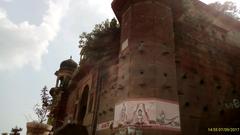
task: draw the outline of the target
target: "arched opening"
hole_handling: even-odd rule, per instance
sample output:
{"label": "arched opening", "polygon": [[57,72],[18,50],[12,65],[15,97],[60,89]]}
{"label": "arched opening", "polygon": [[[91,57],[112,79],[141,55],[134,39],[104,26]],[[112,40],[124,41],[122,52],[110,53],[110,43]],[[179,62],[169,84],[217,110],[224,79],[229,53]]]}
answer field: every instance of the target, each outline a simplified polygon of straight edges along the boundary
{"label": "arched opening", "polygon": [[82,123],[86,113],[87,108],[88,96],[89,91],[89,87],[87,84],[84,88],[82,95],[81,100],[79,104],[78,119],[78,121],[81,125]]}
{"label": "arched opening", "polygon": [[59,87],[63,87],[64,81],[64,77],[62,76],[60,77],[59,78],[60,82],[60,86],[59,85],[58,83],[58,87]]}

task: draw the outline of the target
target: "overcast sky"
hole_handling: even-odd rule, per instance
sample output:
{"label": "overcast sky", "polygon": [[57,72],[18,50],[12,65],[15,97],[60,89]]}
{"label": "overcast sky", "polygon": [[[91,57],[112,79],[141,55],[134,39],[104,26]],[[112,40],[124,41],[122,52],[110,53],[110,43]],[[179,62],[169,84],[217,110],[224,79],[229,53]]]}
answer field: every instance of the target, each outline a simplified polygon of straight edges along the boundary
{"label": "overcast sky", "polygon": [[[40,91],[45,84],[50,88],[55,85],[55,78],[54,73],[59,67],[60,62],[72,56],[75,61],[79,63],[79,57],[78,38],[79,34],[85,31],[90,32],[94,25],[106,19],[114,17],[114,15],[111,9],[111,0],[0,0],[0,84],[0,133],[10,131],[12,127],[17,126],[24,128],[23,135],[26,131],[26,122],[34,120],[36,118],[33,112],[33,106],[40,102]],[[203,0],[206,3],[213,2],[216,0]]]}

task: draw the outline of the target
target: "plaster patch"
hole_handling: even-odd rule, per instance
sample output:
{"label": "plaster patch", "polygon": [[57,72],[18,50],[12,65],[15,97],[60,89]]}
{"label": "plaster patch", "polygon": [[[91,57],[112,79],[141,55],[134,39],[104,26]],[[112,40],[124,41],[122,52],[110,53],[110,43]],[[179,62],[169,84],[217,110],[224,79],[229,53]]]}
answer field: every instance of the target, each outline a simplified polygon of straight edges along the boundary
{"label": "plaster patch", "polygon": [[109,121],[98,124],[97,129],[98,130],[102,130],[109,129],[113,124],[113,120],[112,120],[110,121]]}
{"label": "plaster patch", "polygon": [[121,47],[121,51],[125,50],[128,46],[128,39],[127,39],[122,43]]}

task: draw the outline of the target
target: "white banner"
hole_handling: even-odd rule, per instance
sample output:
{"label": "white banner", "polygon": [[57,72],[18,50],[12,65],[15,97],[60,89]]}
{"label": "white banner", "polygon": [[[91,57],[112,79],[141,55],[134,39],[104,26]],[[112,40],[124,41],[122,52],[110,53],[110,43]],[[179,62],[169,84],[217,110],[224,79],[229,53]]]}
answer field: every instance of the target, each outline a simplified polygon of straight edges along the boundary
{"label": "white banner", "polygon": [[135,127],[144,127],[159,128],[163,128],[171,130],[180,130],[180,123],[179,106],[176,102],[160,100],[152,99],[135,99],[137,100],[133,100],[125,101],[115,106],[114,123],[114,127],[130,126]]}

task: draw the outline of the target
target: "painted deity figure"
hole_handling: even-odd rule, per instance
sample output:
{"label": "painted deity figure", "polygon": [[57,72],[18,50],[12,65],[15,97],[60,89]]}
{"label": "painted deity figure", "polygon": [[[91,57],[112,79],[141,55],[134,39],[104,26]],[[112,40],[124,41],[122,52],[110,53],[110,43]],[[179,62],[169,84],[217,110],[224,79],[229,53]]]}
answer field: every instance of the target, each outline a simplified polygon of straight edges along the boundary
{"label": "painted deity figure", "polygon": [[137,104],[136,110],[135,110],[133,114],[132,123],[138,125],[148,124],[149,122],[149,118],[148,114],[146,110],[145,104],[144,104],[140,103],[142,104]]}
{"label": "painted deity figure", "polygon": [[143,118],[142,110],[140,108],[137,113],[137,122],[140,123],[144,123]]}
{"label": "painted deity figure", "polygon": [[157,122],[161,125],[169,125],[177,127],[181,126],[180,125],[180,121],[179,123],[180,119],[179,121],[179,116],[177,116],[170,118],[166,118],[165,112],[162,110],[161,112],[157,117]]}
{"label": "painted deity figure", "polygon": [[157,120],[160,124],[165,124],[166,122],[166,117],[164,111],[160,111],[162,112],[158,115]]}
{"label": "painted deity figure", "polygon": [[123,104],[120,114],[119,121],[120,124],[125,124],[127,120],[127,112],[126,114],[127,109],[125,104]]}

